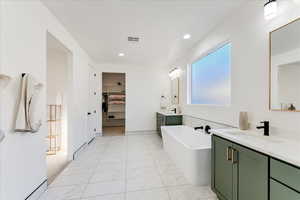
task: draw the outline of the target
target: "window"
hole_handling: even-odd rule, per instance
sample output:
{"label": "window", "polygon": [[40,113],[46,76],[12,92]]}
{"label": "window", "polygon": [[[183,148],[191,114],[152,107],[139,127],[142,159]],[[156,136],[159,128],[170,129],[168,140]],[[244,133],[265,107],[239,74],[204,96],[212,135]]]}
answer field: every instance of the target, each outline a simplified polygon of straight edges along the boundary
{"label": "window", "polygon": [[191,91],[190,102],[192,104],[197,104],[220,105],[230,105],[231,97],[230,69],[231,67],[231,44],[226,44],[204,57],[194,62],[191,66],[191,82],[190,87]]}

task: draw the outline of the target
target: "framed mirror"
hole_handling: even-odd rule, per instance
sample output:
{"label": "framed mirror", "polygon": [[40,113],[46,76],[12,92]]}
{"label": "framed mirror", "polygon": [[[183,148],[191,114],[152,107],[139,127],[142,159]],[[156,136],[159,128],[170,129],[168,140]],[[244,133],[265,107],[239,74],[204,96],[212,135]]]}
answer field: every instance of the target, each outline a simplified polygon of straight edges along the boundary
{"label": "framed mirror", "polygon": [[270,33],[270,89],[269,106],[270,110],[277,111],[296,112],[300,112],[300,18],[271,32]]}
{"label": "framed mirror", "polygon": [[179,103],[179,78],[174,78],[176,79],[172,79],[171,82],[171,104],[174,105],[178,105]]}

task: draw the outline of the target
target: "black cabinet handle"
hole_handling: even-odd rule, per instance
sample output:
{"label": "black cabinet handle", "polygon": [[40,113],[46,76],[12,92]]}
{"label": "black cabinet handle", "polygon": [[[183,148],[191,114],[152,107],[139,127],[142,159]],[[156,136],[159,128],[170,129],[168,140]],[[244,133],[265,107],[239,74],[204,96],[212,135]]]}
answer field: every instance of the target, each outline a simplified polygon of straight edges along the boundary
{"label": "black cabinet handle", "polygon": [[91,115],[91,112],[86,113],[89,115]]}

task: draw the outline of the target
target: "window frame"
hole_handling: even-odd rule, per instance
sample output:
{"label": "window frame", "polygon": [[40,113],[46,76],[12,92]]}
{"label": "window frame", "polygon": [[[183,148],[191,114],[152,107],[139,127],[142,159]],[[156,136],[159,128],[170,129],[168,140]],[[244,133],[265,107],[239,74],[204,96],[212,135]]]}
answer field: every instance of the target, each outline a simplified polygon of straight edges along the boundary
{"label": "window frame", "polygon": [[[187,105],[192,106],[204,106],[223,107],[231,107],[232,103],[232,50],[233,44],[231,41],[227,40],[226,40],[213,47],[201,54],[187,64],[187,70],[188,74],[187,81]],[[192,101],[192,67],[193,63],[197,62],[198,61],[215,52],[228,44],[232,45],[231,46],[230,51],[230,67],[229,71],[230,77],[230,100],[228,104],[221,105],[219,104],[193,104]]]}

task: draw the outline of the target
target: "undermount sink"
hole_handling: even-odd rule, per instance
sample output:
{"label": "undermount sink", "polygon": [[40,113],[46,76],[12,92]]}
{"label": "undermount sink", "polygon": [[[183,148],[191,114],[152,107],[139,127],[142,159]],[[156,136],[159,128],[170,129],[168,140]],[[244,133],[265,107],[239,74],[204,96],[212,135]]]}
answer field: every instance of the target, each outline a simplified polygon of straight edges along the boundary
{"label": "undermount sink", "polygon": [[258,133],[251,131],[232,130],[227,130],[223,133],[229,134],[233,136],[239,136],[243,138],[244,139],[248,139],[254,141],[258,143],[261,142],[268,141],[276,143],[279,143],[284,142],[283,139],[277,137],[271,136],[264,136],[262,133],[261,135]]}

